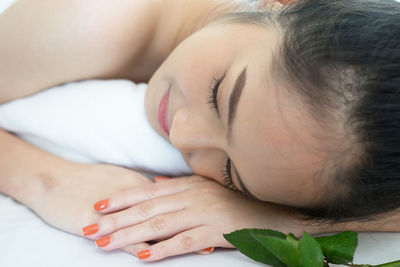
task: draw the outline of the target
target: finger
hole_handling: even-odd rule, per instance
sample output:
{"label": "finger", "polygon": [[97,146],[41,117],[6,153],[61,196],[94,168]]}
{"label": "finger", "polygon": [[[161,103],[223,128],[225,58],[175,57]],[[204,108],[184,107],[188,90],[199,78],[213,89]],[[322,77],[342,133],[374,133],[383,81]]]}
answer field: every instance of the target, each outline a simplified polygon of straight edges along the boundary
{"label": "finger", "polygon": [[97,238],[114,232],[120,229],[135,225],[143,222],[157,215],[175,212],[184,209],[190,203],[189,199],[184,196],[186,195],[173,195],[162,197],[145,201],[119,212],[108,214],[100,218],[97,224],[84,227],[82,230],[85,236],[90,236],[93,238]]}
{"label": "finger", "polygon": [[173,194],[181,192],[186,190],[191,187],[196,183],[204,181],[204,178],[193,176],[193,178],[189,177],[181,178],[169,179],[161,183],[155,183],[147,184],[143,186],[137,187],[133,189],[115,193],[109,198],[98,202],[94,204],[94,209],[99,212],[104,213],[108,213],[113,212],[127,208],[143,201],[159,197]]}
{"label": "finger", "polygon": [[[124,247],[134,243],[146,242],[150,240],[163,240],[169,237],[192,228],[197,227],[202,225],[200,220],[193,220],[193,211],[181,210],[182,211],[159,215],[139,224],[119,230],[109,235],[96,240],[96,244],[107,251]],[[205,248],[203,247],[199,249]]]}
{"label": "finger", "polygon": [[202,250],[206,247],[213,247],[221,241],[218,241],[222,238],[222,234],[208,226],[202,226],[182,232],[167,240],[158,243],[142,251],[137,254],[138,258],[147,261],[154,261],[162,259],[171,256],[179,255]]}
{"label": "finger", "polygon": [[155,183],[159,182],[163,182],[169,180],[167,179],[171,179],[170,178],[162,176],[157,176],[153,178],[154,182],[157,182]]}
{"label": "finger", "polygon": [[147,243],[139,243],[135,244],[129,245],[121,249],[122,250],[130,254],[135,256],[136,257],[138,252],[148,249],[150,246],[151,248],[151,245]]}
{"label": "finger", "polygon": [[214,247],[208,247],[210,248],[206,248],[199,251],[196,251],[196,253],[203,255],[207,255],[211,254],[214,250]]}

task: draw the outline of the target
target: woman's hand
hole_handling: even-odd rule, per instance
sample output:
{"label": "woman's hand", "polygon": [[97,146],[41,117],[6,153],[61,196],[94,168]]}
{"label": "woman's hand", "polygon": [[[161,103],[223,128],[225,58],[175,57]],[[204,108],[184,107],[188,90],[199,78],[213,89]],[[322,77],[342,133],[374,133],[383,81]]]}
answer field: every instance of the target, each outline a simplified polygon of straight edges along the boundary
{"label": "woman's hand", "polygon": [[39,149],[12,134],[0,129],[0,182],[0,193],[7,195],[30,208],[46,222],[51,225],[68,232],[81,235],[81,229],[83,225],[87,225],[98,220],[101,215],[93,210],[93,203],[99,199],[104,198],[113,193],[151,183],[146,177],[137,172],[121,167],[103,164],[82,164],[71,162]]}
{"label": "woman's hand", "polygon": [[29,203],[25,203],[46,222],[55,227],[74,234],[81,235],[81,229],[83,225],[87,225],[97,221],[101,215],[93,210],[93,203],[114,193],[148,184],[152,182],[140,173],[121,167],[103,164],[89,164],[67,163],[62,166],[59,171],[49,174],[43,173],[39,174],[37,179],[43,189],[41,194],[36,196],[34,200]]}
{"label": "woman's hand", "polygon": [[[251,200],[242,194],[225,188],[213,181],[199,176],[192,176],[165,180],[165,181],[151,184],[114,194],[104,201],[109,204],[98,212],[105,214],[97,223],[97,232],[90,236],[97,239],[97,245],[108,251],[129,246],[129,252],[147,261],[154,261],[170,256],[197,251],[211,247],[233,247],[224,239],[223,234],[243,228],[272,228],[291,232],[295,231],[293,220],[283,207]],[[159,241],[142,252],[143,246],[135,246],[150,241]]]}

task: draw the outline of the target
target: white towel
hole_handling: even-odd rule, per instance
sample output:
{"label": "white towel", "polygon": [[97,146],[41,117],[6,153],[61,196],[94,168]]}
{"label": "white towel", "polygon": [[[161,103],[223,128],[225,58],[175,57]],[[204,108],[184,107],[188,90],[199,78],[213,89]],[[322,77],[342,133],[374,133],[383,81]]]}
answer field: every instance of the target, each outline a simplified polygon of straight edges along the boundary
{"label": "white towel", "polygon": [[127,80],[91,80],[74,83],[70,83],[49,89],[37,94],[0,105],[0,127],[15,133],[23,139],[49,152],[73,161],[87,163],[102,162],[167,175],[179,175],[192,173],[190,169],[183,160],[179,152],[152,129],[146,118],[144,103],[146,84],[136,84]]}

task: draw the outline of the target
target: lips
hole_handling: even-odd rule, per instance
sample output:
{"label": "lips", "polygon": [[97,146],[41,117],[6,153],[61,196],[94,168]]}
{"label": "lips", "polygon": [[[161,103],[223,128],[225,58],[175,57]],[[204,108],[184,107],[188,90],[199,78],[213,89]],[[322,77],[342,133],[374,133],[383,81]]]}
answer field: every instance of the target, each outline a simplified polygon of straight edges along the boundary
{"label": "lips", "polygon": [[169,88],[168,90],[162,98],[159,105],[158,110],[158,119],[160,126],[169,137],[168,117],[168,107],[170,90]]}

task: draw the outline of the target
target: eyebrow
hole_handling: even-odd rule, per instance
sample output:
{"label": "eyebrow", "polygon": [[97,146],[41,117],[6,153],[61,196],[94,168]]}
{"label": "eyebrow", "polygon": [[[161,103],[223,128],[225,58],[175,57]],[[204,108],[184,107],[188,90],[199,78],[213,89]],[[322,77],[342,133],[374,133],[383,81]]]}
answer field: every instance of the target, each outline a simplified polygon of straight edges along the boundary
{"label": "eyebrow", "polygon": [[235,117],[238,104],[241,94],[246,83],[247,66],[246,65],[239,75],[236,80],[231,94],[229,98],[228,117],[228,127],[227,138],[229,145],[231,142],[232,130],[233,122]]}

